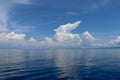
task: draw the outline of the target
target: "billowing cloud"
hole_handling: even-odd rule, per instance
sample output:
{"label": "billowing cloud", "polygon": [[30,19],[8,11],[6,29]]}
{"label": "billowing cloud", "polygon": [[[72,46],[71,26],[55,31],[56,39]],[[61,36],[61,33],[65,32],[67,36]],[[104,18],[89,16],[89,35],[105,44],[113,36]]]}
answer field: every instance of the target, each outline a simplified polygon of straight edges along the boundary
{"label": "billowing cloud", "polygon": [[86,32],[83,32],[83,38],[84,36],[87,40],[91,41],[94,41],[95,39],[88,31],[84,31]]}
{"label": "billowing cloud", "polygon": [[9,33],[5,34],[7,33],[1,33],[0,36],[0,40],[4,40],[2,39],[7,40],[24,40],[24,39],[26,35],[27,34],[17,34],[14,32]]}
{"label": "billowing cloud", "polygon": [[0,33],[0,48],[23,48],[21,49],[28,48],[39,48],[42,46],[39,41],[38,43],[37,40],[32,37],[31,38],[27,40],[26,38],[26,34],[20,34],[13,32],[9,32],[11,33]]}
{"label": "billowing cloud", "polygon": [[56,34],[54,35],[54,39],[60,44],[68,46],[69,45],[79,45],[83,42],[82,41],[79,34],[73,34],[71,31],[75,29],[79,26],[80,22],[81,21],[78,21],[72,24],[70,23],[63,25],[62,25],[53,31],[56,31]]}
{"label": "billowing cloud", "polygon": [[[28,40],[24,37],[26,37],[26,34],[19,34],[14,32],[6,33],[1,33],[0,36],[0,44],[4,45],[11,44],[14,49],[15,46],[15,49],[18,45],[18,47],[22,47],[25,48],[23,47],[36,48],[46,48],[55,47],[53,48],[60,47],[84,47],[82,46],[86,47],[90,46],[91,40],[92,42],[96,39],[87,31],[82,34],[83,36],[80,36],[80,34],[74,33],[71,32],[74,30],[80,25],[81,21],[77,21],[74,23],[68,23],[64,25],[59,26],[58,28],[53,31],[57,32],[51,37],[44,37],[46,38],[42,41],[39,41],[32,37],[31,36]],[[84,37],[86,40],[83,39],[83,37],[84,35]]]}
{"label": "billowing cloud", "polygon": [[77,21],[73,23],[68,23],[60,26],[56,29],[54,31],[56,32],[54,36],[52,37],[45,37],[45,40],[40,42],[45,46],[49,46],[47,45],[51,46],[56,47],[54,46],[59,47],[84,47],[93,46],[91,45],[94,40],[95,42],[95,38],[87,31],[82,34],[84,36],[80,36],[80,34],[74,33],[71,32],[74,30],[80,25],[81,21]]}

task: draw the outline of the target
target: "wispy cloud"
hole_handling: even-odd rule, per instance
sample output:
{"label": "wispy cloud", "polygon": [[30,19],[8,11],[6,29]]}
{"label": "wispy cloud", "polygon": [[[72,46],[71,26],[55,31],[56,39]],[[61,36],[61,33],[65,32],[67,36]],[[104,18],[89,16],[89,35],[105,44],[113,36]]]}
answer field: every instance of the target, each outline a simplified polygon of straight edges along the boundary
{"label": "wispy cloud", "polygon": [[29,32],[35,29],[35,26],[32,26],[22,25],[15,22],[10,22],[9,25],[11,27],[8,28],[8,32],[12,31],[15,32],[24,33],[25,32]]}
{"label": "wispy cloud", "polygon": [[8,17],[12,16],[10,14],[15,6],[18,4],[30,4],[31,2],[31,0],[0,0],[0,31],[8,31],[8,23],[10,20],[10,18]]}
{"label": "wispy cloud", "polygon": [[88,0],[83,4],[85,5],[79,8],[81,11],[80,12],[84,14],[88,14],[90,12],[98,9],[102,7],[104,7],[110,3],[112,1],[110,0],[95,0],[97,1],[91,0],[92,1]]}
{"label": "wispy cloud", "polygon": [[69,11],[64,13],[67,15],[69,15],[76,16],[80,14],[79,12]]}
{"label": "wispy cloud", "polygon": [[97,2],[92,4],[91,7],[94,9],[101,8],[99,7],[105,6],[112,0],[101,0]]}
{"label": "wispy cloud", "polygon": [[0,31],[6,31],[7,30],[7,26],[8,16],[9,18],[8,13],[10,12],[11,4],[10,5],[8,0],[6,1],[7,0],[3,0],[1,1],[0,2]]}
{"label": "wispy cloud", "polygon": [[88,14],[90,12],[102,7],[104,7],[110,3],[112,1],[110,0],[90,0],[92,1],[88,0],[84,0],[86,1],[80,1],[80,4],[79,5],[77,4],[73,6],[80,6],[73,9],[71,7],[71,10],[64,13],[70,16],[77,16],[81,14]]}
{"label": "wispy cloud", "polygon": [[31,0],[10,0],[14,3],[19,4],[31,4],[32,3]]}

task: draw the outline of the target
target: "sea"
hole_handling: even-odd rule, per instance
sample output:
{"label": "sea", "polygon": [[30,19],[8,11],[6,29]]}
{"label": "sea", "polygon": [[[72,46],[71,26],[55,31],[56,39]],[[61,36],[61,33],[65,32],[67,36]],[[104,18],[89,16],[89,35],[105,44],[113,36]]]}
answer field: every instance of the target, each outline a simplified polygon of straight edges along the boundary
{"label": "sea", "polygon": [[35,49],[37,50],[29,49],[0,49],[0,80],[120,80],[120,49],[114,49],[110,48],[112,49],[42,49]]}

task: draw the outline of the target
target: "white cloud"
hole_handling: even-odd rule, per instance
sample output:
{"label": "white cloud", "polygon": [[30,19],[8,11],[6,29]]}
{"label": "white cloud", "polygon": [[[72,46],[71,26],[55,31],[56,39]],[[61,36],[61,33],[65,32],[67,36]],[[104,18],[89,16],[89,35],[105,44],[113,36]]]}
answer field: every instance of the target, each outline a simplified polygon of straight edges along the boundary
{"label": "white cloud", "polygon": [[5,34],[7,33],[1,33],[0,36],[0,40],[24,40],[24,39],[26,35],[27,34],[17,34],[14,32],[9,33]]}
{"label": "white cloud", "polygon": [[45,41],[46,43],[50,43],[54,41],[50,38],[48,37],[45,37]]}
{"label": "white cloud", "polygon": [[25,39],[26,35],[27,34],[20,34],[13,32],[9,32],[11,33],[0,33],[0,48],[23,48],[21,49],[30,48],[28,49],[34,48],[34,49],[39,48],[43,45],[39,44],[41,43],[37,41],[32,37],[31,38],[27,40]]}
{"label": "white cloud", "polygon": [[72,24],[70,23],[68,23],[64,25],[62,25],[53,31],[59,32],[58,33],[62,32],[63,33],[69,33],[73,30],[77,28],[81,22],[79,21],[76,22]]}
{"label": "white cloud", "polygon": [[15,49],[18,45],[18,47],[22,47],[25,48],[23,47],[35,48],[39,48],[43,47],[42,48],[61,47],[89,47],[91,46],[91,42],[90,41],[94,41],[96,39],[88,32],[87,31],[83,33],[84,36],[87,40],[90,40],[88,41],[84,40],[83,37],[80,37],[80,34],[78,34],[72,33],[73,30],[77,28],[80,24],[82,22],[78,21],[74,23],[70,23],[63,25],[59,26],[58,28],[53,31],[57,32],[51,37],[44,37],[46,38],[42,41],[38,41],[32,37],[31,37],[27,40],[25,39],[26,35],[27,34],[19,34],[14,32],[6,33],[1,33],[0,36],[0,44],[4,45],[11,44],[14,49],[15,46]]}
{"label": "white cloud", "polygon": [[71,32],[78,27],[80,25],[81,21],[77,21],[74,23],[68,23],[64,25],[59,26],[58,28],[54,30],[56,32],[54,36],[52,37],[45,37],[45,40],[40,42],[42,43],[41,44],[45,46],[62,47],[92,47],[93,42],[94,44],[95,38],[87,31],[83,33],[83,37],[80,37],[80,34],[76,34]]}
{"label": "white cloud", "polygon": [[11,6],[10,1],[11,0],[1,0],[0,3],[0,31],[6,31],[7,29],[7,24],[8,18],[8,14],[10,11]]}
{"label": "white cloud", "polygon": [[32,36],[28,41],[35,42],[36,40],[36,38],[35,40]]}
{"label": "white cloud", "polygon": [[110,43],[112,43],[114,45],[120,45],[120,37],[119,35],[116,39],[111,41]]}
{"label": "white cloud", "polygon": [[95,39],[88,31],[84,31],[86,32],[83,32],[83,38],[84,36],[87,40],[91,41],[94,41]]}
{"label": "white cloud", "polygon": [[55,33],[54,38],[57,42],[59,44],[63,46],[63,45],[66,46],[71,46],[71,45],[75,46],[76,44],[76,46],[81,44],[82,42],[82,41],[79,34],[73,34],[71,31],[75,29],[79,26],[80,22],[81,21],[78,21],[72,24],[70,23],[63,25],[62,25],[53,31],[56,31],[56,35]]}
{"label": "white cloud", "polygon": [[42,41],[40,42],[42,46],[47,46],[45,47],[52,46],[57,46],[57,43],[55,41],[54,42],[52,38],[46,37],[45,37],[44,41]]}
{"label": "white cloud", "polygon": [[11,12],[17,4],[31,4],[32,3],[31,0],[0,0],[0,31],[5,31],[3,32],[8,31],[8,24],[10,19],[8,18],[12,15],[10,15]]}

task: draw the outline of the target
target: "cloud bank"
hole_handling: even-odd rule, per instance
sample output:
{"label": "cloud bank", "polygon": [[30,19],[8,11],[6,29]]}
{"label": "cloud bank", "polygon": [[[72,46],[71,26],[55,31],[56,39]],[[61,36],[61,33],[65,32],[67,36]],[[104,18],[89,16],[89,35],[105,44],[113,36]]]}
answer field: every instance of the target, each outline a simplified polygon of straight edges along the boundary
{"label": "cloud bank", "polygon": [[[2,45],[6,45],[6,42],[8,45],[8,43],[12,45],[13,45],[13,46],[18,44],[18,46],[24,47],[26,46],[31,47],[29,46],[33,47],[31,46],[41,47],[39,48],[44,47],[42,48],[47,47],[67,47],[65,48],[70,47],[82,47],[83,43],[83,42],[85,43],[83,40],[81,36],[79,35],[81,34],[73,33],[71,32],[74,30],[80,25],[81,21],[77,21],[73,23],[69,23],[62,25],[55,29],[54,30],[56,33],[51,37],[45,37],[45,39],[41,41],[39,41],[35,39],[32,37],[31,37],[28,39],[26,39],[27,34],[26,36],[26,34],[21,34],[23,33],[19,34],[14,32],[6,33],[1,33],[0,36],[0,42],[5,44]],[[86,40],[86,41],[88,40],[88,42],[86,42],[87,43],[89,42],[90,43],[91,41],[95,41],[95,38],[87,31],[82,34]]]}
{"label": "cloud bank", "polygon": [[45,37],[44,40],[42,40],[40,41],[31,36],[30,38],[26,38],[27,36],[27,34],[12,32],[6,33],[8,32],[1,32],[0,35],[0,48],[28,48],[38,49],[43,48],[89,48],[106,47],[120,46],[120,37],[119,35],[116,39],[106,42],[108,43],[103,43],[97,42],[97,40],[90,32],[86,31],[80,34],[76,33],[72,33],[73,30],[77,29],[81,23],[81,21],[77,21],[73,23],[69,23],[62,25],[61,24],[58,28],[54,29],[55,33],[52,37]]}
{"label": "cloud bank", "polygon": [[27,34],[17,34],[14,32],[12,32],[7,34],[5,33],[0,34],[0,40],[4,39],[5,40],[24,40],[24,39],[26,35]]}

